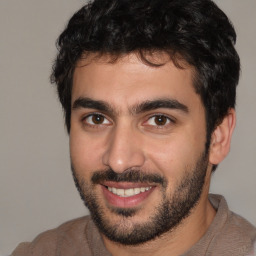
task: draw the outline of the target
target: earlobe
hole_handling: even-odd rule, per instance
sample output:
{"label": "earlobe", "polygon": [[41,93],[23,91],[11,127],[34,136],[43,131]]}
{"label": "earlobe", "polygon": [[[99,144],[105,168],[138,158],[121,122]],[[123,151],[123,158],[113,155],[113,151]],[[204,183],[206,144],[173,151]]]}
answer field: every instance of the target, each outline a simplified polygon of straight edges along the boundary
{"label": "earlobe", "polygon": [[209,155],[209,160],[211,164],[216,165],[220,163],[227,155],[228,154],[230,149],[231,139],[235,127],[236,121],[236,114],[234,109],[232,108],[224,118],[222,122],[217,126],[213,133],[211,137],[211,141]]}

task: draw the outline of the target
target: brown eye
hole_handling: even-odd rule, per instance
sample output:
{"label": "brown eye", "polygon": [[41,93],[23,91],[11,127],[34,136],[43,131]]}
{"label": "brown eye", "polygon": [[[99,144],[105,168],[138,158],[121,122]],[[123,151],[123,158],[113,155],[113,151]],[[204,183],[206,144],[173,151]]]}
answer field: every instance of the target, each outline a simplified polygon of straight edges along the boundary
{"label": "brown eye", "polygon": [[102,115],[98,114],[92,114],[88,116],[83,120],[88,124],[91,125],[109,125],[111,123],[107,118]]}
{"label": "brown eye", "polygon": [[92,118],[92,122],[95,124],[102,124],[103,123],[105,118],[103,116],[99,115],[93,115]]}
{"label": "brown eye", "polygon": [[156,125],[161,126],[165,125],[166,124],[168,120],[166,116],[160,116],[162,115],[158,116],[155,116],[154,119]]}
{"label": "brown eye", "polygon": [[151,117],[150,117],[145,124],[151,126],[163,126],[167,125],[172,122],[172,120],[166,116],[164,115],[155,115]]}

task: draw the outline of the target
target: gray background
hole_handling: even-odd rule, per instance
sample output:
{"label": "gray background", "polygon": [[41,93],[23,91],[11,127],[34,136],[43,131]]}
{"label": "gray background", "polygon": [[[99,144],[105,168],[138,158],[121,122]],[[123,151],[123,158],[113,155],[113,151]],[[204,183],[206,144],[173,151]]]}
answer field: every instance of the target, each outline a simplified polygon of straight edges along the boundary
{"label": "gray background", "polygon": [[[21,241],[28,241],[44,230],[55,227],[66,220],[83,215],[87,212],[84,207],[73,184],[69,164],[68,137],[65,132],[61,109],[57,99],[54,86],[49,83],[51,65],[55,55],[55,41],[71,14],[85,3],[80,0],[53,0],[49,1],[29,0],[0,0],[0,84],[1,88],[0,101],[0,255],[7,255]],[[226,12],[233,22],[238,34],[237,48],[241,57],[242,67],[242,76],[238,89],[237,111],[238,121],[233,140],[230,154],[213,176],[211,192],[224,194],[228,201],[231,209],[245,217],[256,226],[256,173],[255,169],[256,161],[256,102],[255,98],[256,92],[255,62],[256,58],[256,37],[255,33],[256,21],[256,0],[216,0],[220,7]]]}

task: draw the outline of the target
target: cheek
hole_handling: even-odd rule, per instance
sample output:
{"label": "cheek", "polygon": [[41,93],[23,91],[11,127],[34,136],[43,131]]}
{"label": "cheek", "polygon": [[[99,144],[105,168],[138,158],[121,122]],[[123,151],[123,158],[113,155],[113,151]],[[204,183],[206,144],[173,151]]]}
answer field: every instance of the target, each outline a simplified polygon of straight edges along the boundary
{"label": "cheek", "polygon": [[84,133],[74,131],[70,133],[70,154],[72,163],[77,173],[84,173],[86,170],[86,173],[101,169],[102,169],[101,163],[102,163],[101,159],[102,151],[102,146],[97,139],[94,139],[87,136],[86,137]]}
{"label": "cheek", "polygon": [[190,166],[192,168],[195,164],[198,158],[204,150],[204,143],[201,137],[201,141],[198,141],[198,137],[194,135],[194,136],[174,134],[165,140],[159,141],[152,141],[146,148],[148,149],[146,153],[149,165],[151,165],[154,169],[159,171],[163,176],[167,178],[170,183],[174,183],[181,179],[181,178]]}

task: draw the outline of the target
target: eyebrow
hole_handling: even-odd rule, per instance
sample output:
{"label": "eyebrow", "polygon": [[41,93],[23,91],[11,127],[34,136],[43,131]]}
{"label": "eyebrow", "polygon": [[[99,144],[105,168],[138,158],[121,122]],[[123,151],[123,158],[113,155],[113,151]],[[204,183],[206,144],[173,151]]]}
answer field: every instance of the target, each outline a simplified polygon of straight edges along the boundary
{"label": "eyebrow", "polygon": [[90,98],[79,97],[79,98],[74,101],[72,108],[73,110],[81,108],[97,109],[97,110],[105,112],[114,112],[114,109],[107,103],[103,101],[98,100],[94,100]]}
{"label": "eyebrow", "polygon": [[[188,113],[189,111],[187,106],[179,102],[179,101],[175,99],[165,98],[161,98],[163,99],[149,100],[148,100],[138,104],[136,104],[129,109],[130,113],[133,115],[143,113],[149,111],[155,110],[161,108],[165,108],[170,109],[179,110],[185,113]],[[79,98],[75,100],[72,106],[73,111],[77,109],[84,108],[94,109],[107,113],[114,115],[113,114],[118,112],[108,103],[104,101],[91,99],[92,98],[83,97],[79,97]]]}
{"label": "eyebrow", "polygon": [[137,114],[149,111],[154,110],[161,108],[165,108],[170,109],[179,110],[185,113],[188,113],[189,111],[187,106],[174,99],[164,98],[163,99],[159,99],[146,101],[141,103],[137,105],[132,108],[132,113],[136,113]]}

